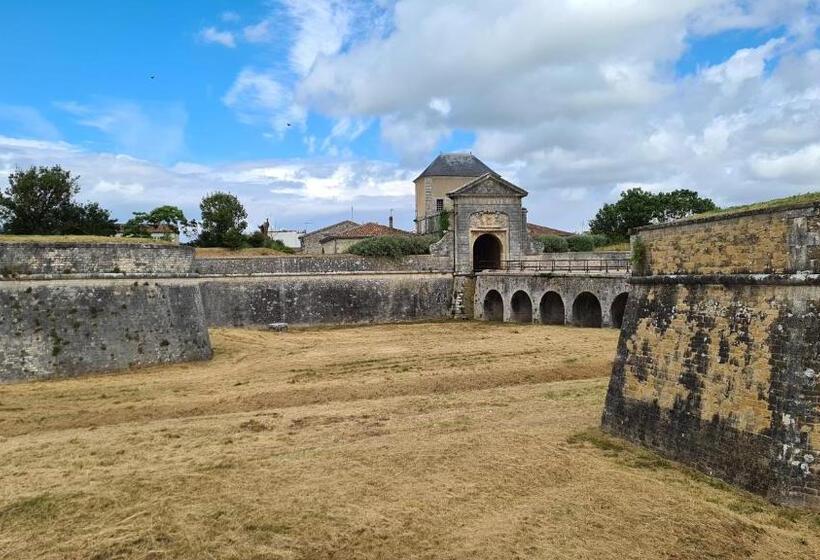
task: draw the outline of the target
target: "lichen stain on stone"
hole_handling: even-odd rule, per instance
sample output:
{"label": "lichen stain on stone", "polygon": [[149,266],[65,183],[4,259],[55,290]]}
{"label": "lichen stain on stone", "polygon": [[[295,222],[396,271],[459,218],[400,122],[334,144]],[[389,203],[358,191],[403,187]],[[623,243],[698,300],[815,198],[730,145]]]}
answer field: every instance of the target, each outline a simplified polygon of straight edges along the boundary
{"label": "lichen stain on stone", "polygon": [[742,303],[720,286],[680,286],[677,303],[673,306],[655,304],[658,297],[656,290],[664,291],[667,287],[651,288],[643,305],[652,309],[649,315],[642,314],[634,334],[626,343],[629,357],[626,362],[624,396],[642,402],[657,402],[662,409],[671,410],[690,399],[693,392],[699,395],[698,419],[707,423],[715,418],[730,419],[734,429],[756,433],[764,432],[771,425],[771,413],[767,405],[769,379],[771,374],[769,347],[765,344],[771,326],[778,314],[777,304],[770,290],[757,291],[752,301],[747,300],[752,294],[743,295],[746,303]]}

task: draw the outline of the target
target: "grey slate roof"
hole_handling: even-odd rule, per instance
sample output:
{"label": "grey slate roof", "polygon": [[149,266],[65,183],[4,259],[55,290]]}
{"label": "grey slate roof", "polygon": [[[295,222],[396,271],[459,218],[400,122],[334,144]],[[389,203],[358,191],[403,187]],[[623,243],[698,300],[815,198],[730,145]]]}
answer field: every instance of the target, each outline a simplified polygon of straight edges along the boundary
{"label": "grey slate roof", "polygon": [[491,169],[471,153],[449,153],[445,154],[440,154],[415,180],[425,177],[440,176],[473,177],[479,177],[489,172],[494,173]]}

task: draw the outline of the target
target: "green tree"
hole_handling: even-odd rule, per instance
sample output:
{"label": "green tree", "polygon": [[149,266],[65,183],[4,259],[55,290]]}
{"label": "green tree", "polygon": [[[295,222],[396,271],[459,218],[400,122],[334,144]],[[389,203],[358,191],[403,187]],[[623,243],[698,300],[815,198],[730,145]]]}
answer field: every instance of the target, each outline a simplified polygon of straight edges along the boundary
{"label": "green tree", "polygon": [[111,216],[109,211],[103,208],[97,203],[92,202],[90,203],[72,205],[66,214],[60,233],[64,234],[81,235],[112,236],[116,233],[116,221]]}
{"label": "green tree", "polygon": [[58,166],[52,167],[32,167],[26,170],[16,170],[8,176],[9,185],[0,195],[0,219],[3,223],[3,231],[13,234],[61,234],[66,221],[74,211],[73,197],[79,192],[78,177],[72,177],[71,172]]}
{"label": "green tree", "polygon": [[155,208],[149,212],[134,212],[132,217],[124,226],[124,235],[131,237],[150,237],[149,226],[156,227],[163,225],[168,227],[177,234],[182,233],[188,234],[194,226],[193,222],[188,221],[181,209],[175,206],[166,205]]}
{"label": "green tree", "polygon": [[697,192],[686,189],[681,189],[665,193],[660,193],[657,195],[659,204],[657,221],[664,222],[682,218],[695,214],[717,210],[718,208],[711,199],[700,197]]}
{"label": "green tree", "polygon": [[590,233],[605,235],[613,242],[627,240],[631,229],[654,223],[660,223],[685,217],[697,213],[716,210],[717,206],[710,199],[700,197],[695,191],[681,189],[665,193],[654,194],[639,188],[634,188],[621,193],[620,199],[616,203],[604,205],[590,222]]}
{"label": "green tree", "polygon": [[200,207],[202,217],[201,224],[201,230],[197,243],[202,246],[224,246],[238,249],[246,241],[243,233],[247,226],[247,212],[241,203],[235,195],[223,192],[215,192],[202,199]]}

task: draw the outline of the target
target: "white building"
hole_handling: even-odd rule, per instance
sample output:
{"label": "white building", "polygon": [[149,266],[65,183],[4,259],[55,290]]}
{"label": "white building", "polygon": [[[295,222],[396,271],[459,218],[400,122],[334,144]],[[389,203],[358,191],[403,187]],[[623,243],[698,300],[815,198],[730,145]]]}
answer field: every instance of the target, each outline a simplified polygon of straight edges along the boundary
{"label": "white building", "polygon": [[300,237],[305,234],[305,231],[289,230],[270,230],[268,233],[269,239],[281,241],[285,246],[293,249],[297,249],[301,248]]}

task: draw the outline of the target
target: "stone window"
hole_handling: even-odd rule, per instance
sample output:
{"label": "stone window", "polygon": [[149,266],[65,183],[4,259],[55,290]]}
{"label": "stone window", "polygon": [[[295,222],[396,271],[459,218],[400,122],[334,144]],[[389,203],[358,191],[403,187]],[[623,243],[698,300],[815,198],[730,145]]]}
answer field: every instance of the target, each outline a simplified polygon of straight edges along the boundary
{"label": "stone window", "polygon": [[437,213],[441,213],[444,209],[444,200],[442,199],[436,199],[436,211]]}

